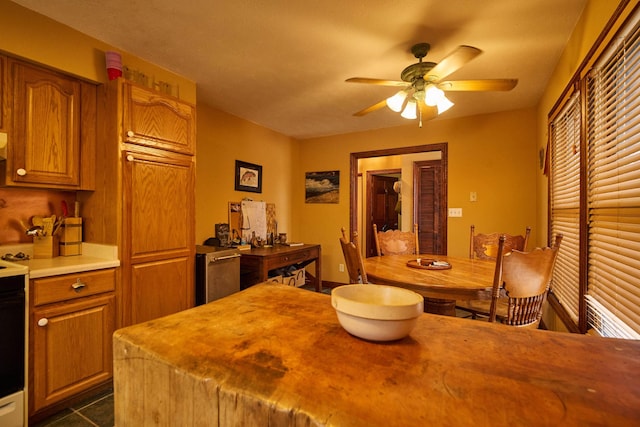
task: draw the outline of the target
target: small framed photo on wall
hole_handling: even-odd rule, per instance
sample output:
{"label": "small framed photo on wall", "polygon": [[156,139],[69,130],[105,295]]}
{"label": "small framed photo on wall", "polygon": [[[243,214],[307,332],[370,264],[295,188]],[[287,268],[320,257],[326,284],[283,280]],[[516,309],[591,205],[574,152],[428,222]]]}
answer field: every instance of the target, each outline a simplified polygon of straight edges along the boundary
{"label": "small framed photo on wall", "polygon": [[262,191],[262,166],[241,161],[236,160],[235,167],[235,191],[243,191],[261,193]]}

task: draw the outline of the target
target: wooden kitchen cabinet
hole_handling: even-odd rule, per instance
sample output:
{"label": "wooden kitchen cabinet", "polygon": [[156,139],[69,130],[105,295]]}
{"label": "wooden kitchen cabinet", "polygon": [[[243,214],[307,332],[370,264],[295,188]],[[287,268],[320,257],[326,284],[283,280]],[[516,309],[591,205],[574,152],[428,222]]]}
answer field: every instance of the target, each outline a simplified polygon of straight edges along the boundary
{"label": "wooden kitchen cabinet", "polygon": [[112,335],[115,330],[116,305],[115,288],[115,268],[95,271],[30,280],[31,308],[29,327],[29,417],[41,410],[110,380],[113,374],[112,353]]}
{"label": "wooden kitchen cabinet", "polygon": [[[118,245],[120,260],[118,298],[118,326],[124,326],[149,320],[193,307],[195,303],[194,275],[195,251],[195,157],[192,153],[195,141],[195,108],[188,103],[119,78],[104,85],[104,102],[99,102],[105,109],[99,113],[105,120],[99,124],[101,138],[98,147],[96,178],[99,184],[94,192],[79,192],[78,196],[82,206],[83,216],[96,219],[83,224],[84,241]],[[130,131],[135,132],[133,137],[128,136]]]}
{"label": "wooden kitchen cabinet", "polygon": [[95,182],[93,175],[95,159],[96,123],[96,86],[68,75],[6,57],[6,74],[3,90],[3,124],[7,131],[7,160],[3,164],[4,170],[0,177],[3,185],[28,187],[70,189],[93,189]]}

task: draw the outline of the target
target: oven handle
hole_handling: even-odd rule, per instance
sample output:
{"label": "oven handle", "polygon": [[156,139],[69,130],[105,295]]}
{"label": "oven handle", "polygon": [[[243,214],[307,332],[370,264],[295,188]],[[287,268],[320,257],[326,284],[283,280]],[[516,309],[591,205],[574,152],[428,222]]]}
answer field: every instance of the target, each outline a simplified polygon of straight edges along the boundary
{"label": "oven handle", "polygon": [[226,256],[218,257],[213,257],[210,262],[215,262],[229,259],[236,258],[241,256],[241,254],[235,254]]}

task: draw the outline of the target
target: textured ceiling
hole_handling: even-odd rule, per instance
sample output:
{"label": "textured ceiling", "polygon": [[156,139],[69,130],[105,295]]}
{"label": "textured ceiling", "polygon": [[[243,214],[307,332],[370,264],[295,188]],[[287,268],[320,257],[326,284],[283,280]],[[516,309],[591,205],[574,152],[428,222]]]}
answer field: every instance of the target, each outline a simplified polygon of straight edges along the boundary
{"label": "textured ceiling", "polygon": [[431,50],[424,60],[438,62],[459,45],[472,45],[485,52],[451,75],[451,79],[517,78],[519,84],[511,92],[449,93],[449,97],[456,105],[440,117],[450,118],[536,106],[587,0],[324,0],[315,2],[295,0],[187,0],[180,2],[173,0],[13,0],[19,4],[196,82],[198,101],[278,132],[299,139],[405,125],[409,122],[385,107],[362,117],[353,117],[354,113],[395,93],[397,89],[380,86],[345,83],[345,79],[355,76],[399,80],[402,69],[416,61],[410,52],[411,45],[420,42],[430,42]]}

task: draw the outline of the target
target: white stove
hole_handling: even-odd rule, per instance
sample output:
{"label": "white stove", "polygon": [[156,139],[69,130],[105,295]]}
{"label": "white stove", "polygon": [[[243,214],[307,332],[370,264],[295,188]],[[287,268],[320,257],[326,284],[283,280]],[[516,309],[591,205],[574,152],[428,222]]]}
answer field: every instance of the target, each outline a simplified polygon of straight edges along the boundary
{"label": "white stove", "polygon": [[11,262],[2,260],[0,260],[0,277],[6,277],[22,275],[28,275],[28,267],[15,262]]}

